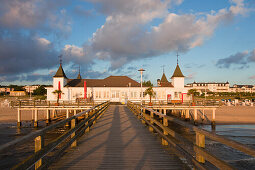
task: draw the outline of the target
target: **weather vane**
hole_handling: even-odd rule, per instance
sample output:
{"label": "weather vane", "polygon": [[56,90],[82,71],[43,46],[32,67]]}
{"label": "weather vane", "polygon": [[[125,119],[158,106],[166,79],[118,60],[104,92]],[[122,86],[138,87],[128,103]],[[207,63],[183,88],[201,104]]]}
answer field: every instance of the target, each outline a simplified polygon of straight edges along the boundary
{"label": "weather vane", "polygon": [[165,65],[160,66],[162,67],[163,71],[164,74],[164,71]]}
{"label": "weather vane", "polygon": [[58,55],[59,59],[60,65],[62,65],[62,53],[59,57]]}
{"label": "weather vane", "polygon": [[178,50],[177,52],[177,65],[178,63],[178,56],[179,58]]}

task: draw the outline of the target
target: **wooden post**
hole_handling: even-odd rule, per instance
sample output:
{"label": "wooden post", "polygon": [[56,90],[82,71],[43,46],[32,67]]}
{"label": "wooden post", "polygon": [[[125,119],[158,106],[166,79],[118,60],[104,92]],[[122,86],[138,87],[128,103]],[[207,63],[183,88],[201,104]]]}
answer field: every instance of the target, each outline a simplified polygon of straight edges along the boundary
{"label": "wooden post", "polygon": [[[168,121],[166,117],[164,115],[163,120],[163,126],[166,127],[168,126]],[[168,144],[168,143],[163,137],[162,139],[162,145],[167,146]],[[163,130],[164,135],[168,135],[167,131],[164,129]]]}
{"label": "wooden post", "polygon": [[185,110],[185,120],[188,121],[189,121],[190,117],[189,110],[187,110],[189,109]]}
{"label": "wooden post", "polygon": [[142,115],[145,115],[146,111],[145,107],[144,109],[143,107],[143,111],[141,117],[144,117],[140,120],[142,120],[142,124],[145,124],[145,120],[143,118],[145,117],[143,116]]}
{"label": "wooden post", "polygon": [[[90,128],[89,125],[85,131],[85,133],[88,133],[90,130]],[[88,119],[89,112],[85,114],[85,119]],[[85,124],[86,127],[88,124],[88,120]]]}
{"label": "wooden post", "polygon": [[[205,148],[205,135],[201,134],[197,132],[196,133],[196,144],[198,147]],[[205,163],[205,160],[203,156],[202,156],[198,153],[196,153],[196,160],[201,163]]]}
{"label": "wooden post", "polygon": [[213,109],[212,115],[212,119],[211,124],[212,130],[215,130],[216,126],[215,119],[215,110],[217,109]]}
{"label": "wooden post", "polygon": [[[43,138],[42,136],[39,136],[35,138],[35,153],[39,151],[44,147],[44,143]],[[38,169],[42,164],[42,159],[38,160],[35,164],[35,169]]]}
{"label": "wooden post", "polygon": [[168,110],[164,109],[164,115],[166,115],[167,111]]}
{"label": "wooden post", "polygon": [[[98,110],[94,109],[93,108],[92,115],[97,112],[97,111]],[[94,120],[93,123],[93,125],[97,122]],[[95,116],[94,115],[94,117],[95,117]]]}
{"label": "wooden post", "polygon": [[[69,118],[69,109],[67,109],[66,112],[66,119]],[[67,122],[66,125],[67,127],[70,126],[70,122]],[[63,100],[63,102],[64,102],[64,101]]]}
{"label": "wooden post", "polygon": [[197,117],[197,109],[194,109],[194,123],[196,126],[198,122]]}
{"label": "wooden post", "polygon": [[205,118],[205,109],[202,109],[202,122]]}
{"label": "wooden post", "polygon": [[46,111],[46,124],[49,124],[51,120],[50,119],[50,110],[48,108]]}
{"label": "wooden post", "polygon": [[35,118],[34,123],[34,127],[38,127],[38,110],[36,108],[34,111],[34,116]]}
{"label": "wooden post", "polygon": [[[74,129],[76,125],[76,119],[72,119],[71,122],[71,129]],[[77,145],[77,141],[75,140],[71,145],[71,147],[76,147]],[[75,132],[71,134],[71,138],[74,138],[75,136]]]}
{"label": "wooden post", "polygon": [[18,108],[17,113],[17,127],[20,128],[21,126],[21,112],[20,108]]}
{"label": "wooden post", "polygon": [[[153,120],[152,120],[154,116],[153,110],[151,110],[150,113],[150,122],[153,126]],[[149,131],[152,132],[153,132],[153,129],[150,125],[149,127]]]}
{"label": "wooden post", "polygon": [[31,113],[31,118],[32,118],[31,122],[33,125],[34,119],[34,110],[32,108]]}

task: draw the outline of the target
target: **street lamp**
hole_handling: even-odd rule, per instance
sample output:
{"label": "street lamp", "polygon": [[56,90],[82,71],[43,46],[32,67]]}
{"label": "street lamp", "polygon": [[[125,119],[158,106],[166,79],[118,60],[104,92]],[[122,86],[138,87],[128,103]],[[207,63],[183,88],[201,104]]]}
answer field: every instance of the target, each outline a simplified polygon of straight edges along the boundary
{"label": "street lamp", "polygon": [[142,69],[137,70],[140,72],[141,76],[141,106],[142,104],[143,96],[142,83],[142,75],[144,70],[145,72],[145,70],[141,68]]}

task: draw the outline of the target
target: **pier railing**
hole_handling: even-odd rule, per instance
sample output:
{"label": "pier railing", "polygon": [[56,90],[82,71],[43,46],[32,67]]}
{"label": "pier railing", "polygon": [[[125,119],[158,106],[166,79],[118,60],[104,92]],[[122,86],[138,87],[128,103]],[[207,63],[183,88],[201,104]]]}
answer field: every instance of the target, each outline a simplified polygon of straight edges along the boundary
{"label": "pier railing", "polygon": [[[179,157],[185,158],[188,162],[194,166],[199,169],[211,169],[207,167],[212,165],[220,169],[235,169],[225,161],[217,157],[205,149],[205,142],[206,138],[218,142],[234,149],[242,152],[255,158],[255,150],[247,146],[221,136],[202,129],[191,124],[174,117],[168,116],[164,114],[158,112],[150,108],[137,104],[135,104],[129,101],[127,105],[132,112],[145,124],[148,125],[150,132],[156,131],[162,138],[162,145],[169,145],[175,152]],[[175,131],[168,126],[169,122],[172,122],[186,128],[190,134],[195,133],[195,141],[190,139],[183,135]],[[212,164],[205,164],[206,161],[210,162]]]}
{"label": "pier railing", "polygon": [[[47,167],[56,157],[69,147],[75,147],[77,144],[76,140],[80,136],[89,131],[90,126],[94,124],[98,118],[102,115],[109,105],[109,102],[103,102],[105,103],[99,104],[92,108],[85,111],[81,112],[66,119],[31,133],[25,136],[12,141],[1,146],[0,147],[0,153],[4,153],[4,152],[12,149],[20,145],[24,145],[27,142],[31,142],[31,140],[34,140],[34,151],[35,153],[31,155],[13,167],[12,169],[28,169],[32,168],[39,169]],[[70,127],[66,132],[55,139],[51,141],[46,141],[47,132],[48,133],[52,131],[57,130],[57,128],[64,127],[65,125]],[[50,159],[46,158],[51,155]],[[18,153],[13,153],[16,154]]]}
{"label": "pier railing", "polygon": [[93,106],[103,102],[93,101],[78,100],[74,101],[60,101],[57,103],[56,101],[38,100],[14,100],[16,101],[11,101],[10,104],[11,107],[57,107],[74,106],[78,107],[80,106],[95,105]]}

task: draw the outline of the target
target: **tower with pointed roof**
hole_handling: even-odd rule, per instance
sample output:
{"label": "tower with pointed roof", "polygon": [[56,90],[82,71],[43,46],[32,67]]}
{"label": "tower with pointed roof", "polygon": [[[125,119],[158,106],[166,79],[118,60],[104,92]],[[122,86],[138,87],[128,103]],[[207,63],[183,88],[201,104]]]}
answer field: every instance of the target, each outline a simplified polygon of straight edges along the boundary
{"label": "tower with pointed roof", "polygon": [[179,56],[177,52],[177,65],[173,74],[171,78],[172,80],[172,85],[177,88],[184,88],[184,78],[185,76],[183,75],[179,66],[178,60],[178,56]]}
{"label": "tower with pointed roof", "polygon": [[79,67],[79,71],[78,75],[76,79],[82,79],[81,75],[80,74],[80,65]]}
{"label": "tower with pointed roof", "polygon": [[56,90],[62,90],[63,88],[67,83],[68,78],[66,76],[64,71],[62,67],[62,56],[59,56],[60,60],[60,65],[56,73],[53,77],[53,88]]}

